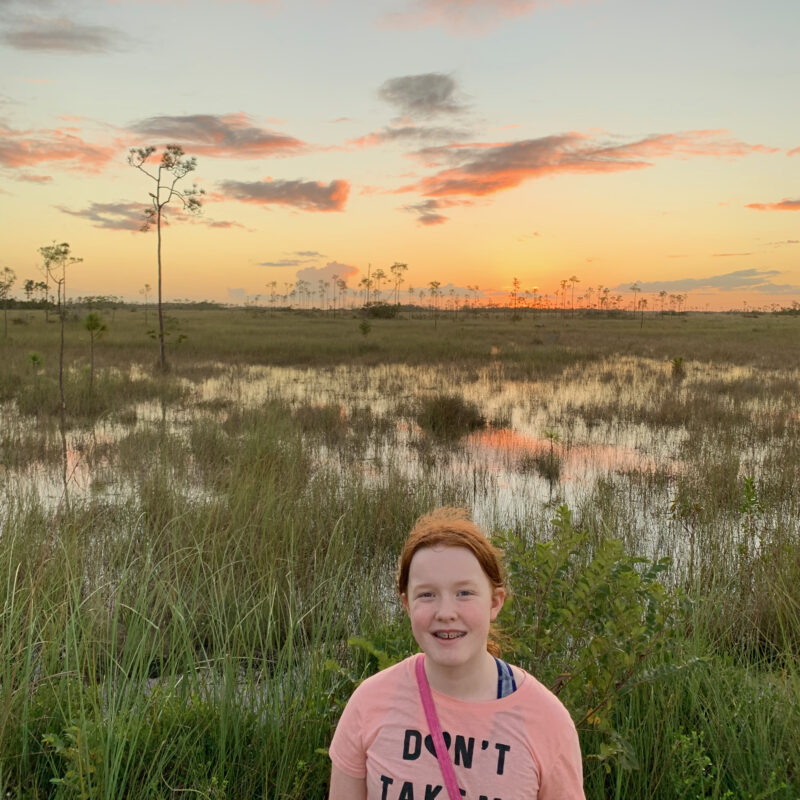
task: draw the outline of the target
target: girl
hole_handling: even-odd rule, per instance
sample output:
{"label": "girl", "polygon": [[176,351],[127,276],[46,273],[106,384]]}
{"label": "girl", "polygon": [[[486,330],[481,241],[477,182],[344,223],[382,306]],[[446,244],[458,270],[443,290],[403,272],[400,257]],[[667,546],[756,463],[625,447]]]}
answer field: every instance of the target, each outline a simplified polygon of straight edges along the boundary
{"label": "girl", "polygon": [[500,800],[583,800],[581,757],[575,726],[562,703],[530,674],[499,659],[500,651],[491,629],[506,597],[500,555],[463,509],[441,508],[419,518],[407,539],[399,561],[398,591],[421,652],[365,680],[354,692],[341,717],[329,750],[332,763],[330,800]]}

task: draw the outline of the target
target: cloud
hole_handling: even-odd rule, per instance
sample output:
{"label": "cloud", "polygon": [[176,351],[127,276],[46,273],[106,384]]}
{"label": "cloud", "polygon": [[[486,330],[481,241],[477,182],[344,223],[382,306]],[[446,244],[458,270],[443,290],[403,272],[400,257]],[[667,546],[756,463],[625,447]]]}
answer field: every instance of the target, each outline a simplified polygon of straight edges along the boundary
{"label": "cloud", "polygon": [[253,158],[295,154],[306,149],[308,145],[297,139],[256,125],[245,112],[220,115],[199,114],[180,116],[154,116],[133,124],[129,130],[150,137],[163,137],[164,142],[179,143],[192,154],[216,157]]}
{"label": "cloud", "polygon": [[462,129],[441,126],[435,127],[430,127],[411,125],[388,126],[358,138],[349,140],[346,145],[357,148],[367,148],[394,141],[416,141],[420,142],[443,141],[452,141],[466,136],[467,132]]}
{"label": "cloud", "polygon": [[788,151],[787,154],[789,156],[800,155],[800,146]]}
{"label": "cloud", "polygon": [[[386,14],[382,20],[384,25],[403,29],[414,29],[433,26],[441,26],[457,33],[481,33],[496,26],[506,19],[523,16],[551,4],[543,0],[414,0],[409,10]],[[559,0],[563,3],[568,0]]]}
{"label": "cloud", "polygon": [[715,253],[711,256],[715,258],[732,257],[749,256],[753,254],[749,252],[743,252],[741,253]]}
{"label": "cloud", "polygon": [[306,250],[296,251],[290,255],[293,257],[287,257],[279,260],[259,262],[259,266],[272,267],[290,267],[299,266],[311,260],[324,257],[324,254],[317,251]]}
{"label": "cloud", "polygon": [[350,185],[346,180],[335,180],[326,185],[321,182],[294,180],[268,180],[252,182],[230,181],[220,182],[220,188],[229,198],[261,205],[286,205],[308,211],[317,211],[322,212],[343,210],[349,193]]}
{"label": "cloud", "polygon": [[20,168],[44,163],[61,162],[66,168],[94,173],[100,171],[117,152],[116,147],[93,144],[85,141],[73,132],[72,128],[33,131],[12,129],[0,120],[0,165],[11,168]]}
{"label": "cloud", "polygon": [[73,210],[57,204],[56,208],[64,213],[91,221],[93,226],[98,228],[116,230],[141,231],[145,218],[146,204],[131,202],[105,203],[91,202],[88,207],[80,210]]}
{"label": "cloud", "polygon": [[81,24],[67,18],[49,18],[28,17],[12,21],[11,25],[2,35],[2,40],[12,47],[18,50],[82,54],[105,53],[122,49],[129,42],[129,37],[121,31],[103,26]]}
{"label": "cloud", "polygon": [[800,199],[796,200],[785,199],[779,202],[765,203],[756,203],[748,204],[744,207],[761,211],[800,211]]}
{"label": "cloud", "polygon": [[267,261],[259,262],[257,266],[261,266],[274,268],[295,267],[300,265],[305,262],[303,259],[291,258],[287,258],[274,261]]}
{"label": "cloud", "polygon": [[403,210],[416,214],[418,223],[425,226],[432,226],[442,224],[450,218],[439,213],[442,203],[434,198],[417,203],[404,206]]}
{"label": "cloud", "polygon": [[428,166],[445,166],[439,173],[425,178],[415,185],[401,187],[397,192],[420,191],[424,196],[433,197],[465,195],[482,196],[513,188],[527,180],[557,173],[603,173],[647,168],[653,165],[650,159],[664,157],[738,157],[757,152],[775,152],[774,148],[748,144],[726,137],[722,131],[690,131],[673,134],[659,134],[628,142],[619,142],[609,138],[601,139],[576,132],[505,143],[473,143],[424,148],[415,154]]}
{"label": "cloud", "polygon": [[308,267],[298,270],[296,274],[296,279],[308,281],[315,289],[319,280],[328,281],[332,280],[334,275],[341,279],[345,280],[357,274],[360,271],[354,266],[335,261],[330,261],[323,267]]}
{"label": "cloud", "polygon": [[247,230],[252,230],[247,228],[239,222],[226,220],[213,220],[203,217],[193,217],[193,220],[200,224],[204,225],[210,228],[225,229],[239,228]]}
{"label": "cloud", "polygon": [[392,105],[404,116],[415,118],[430,118],[438,115],[460,113],[467,108],[460,100],[457,83],[451,76],[440,73],[426,73],[393,78],[385,81],[378,90],[379,96]]}
{"label": "cloud", "polygon": [[[708,290],[729,291],[752,291],[768,294],[789,294],[799,292],[800,286],[773,283],[767,279],[782,274],[777,270],[746,269],[703,278],[687,278],[669,281],[636,281],[643,292],[676,291]],[[616,285],[615,290],[628,291],[631,283]]]}
{"label": "cloud", "polygon": [[35,173],[17,172],[18,173],[11,172],[10,177],[15,180],[22,182],[38,183],[39,184],[52,182],[53,178],[49,175],[33,174]]}

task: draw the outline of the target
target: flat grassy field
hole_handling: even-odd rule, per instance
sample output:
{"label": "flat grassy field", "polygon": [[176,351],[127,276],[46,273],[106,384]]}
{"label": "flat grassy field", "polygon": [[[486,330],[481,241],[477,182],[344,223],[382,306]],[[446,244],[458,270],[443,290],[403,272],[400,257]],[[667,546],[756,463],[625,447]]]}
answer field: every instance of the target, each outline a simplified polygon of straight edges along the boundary
{"label": "flat grassy field", "polygon": [[[800,317],[785,315],[647,315],[641,319],[538,313],[514,321],[498,312],[365,320],[357,315],[245,310],[167,310],[169,372],[158,372],[153,310],[100,311],[108,329],[91,345],[84,310],[70,310],[64,323],[63,422],[59,381],[60,323],[39,311],[9,310],[8,334],[0,343],[0,790],[10,798],[325,798],[330,765],[324,752],[344,703],[358,680],[415,649],[392,588],[394,564],[405,534],[418,515],[438,504],[475,505],[507,553],[513,601],[504,612],[505,654],[557,690],[579,724],[588,799],[800,798]],[[568,466],[592,443],[636,456],[603,470],[580,493]],[[529,450],[511,453],[503,467],[479,465],[471,434],[509,438],[525,423]],[[504,487],[513,477],[516,495],[532,499],[509,507]]]}

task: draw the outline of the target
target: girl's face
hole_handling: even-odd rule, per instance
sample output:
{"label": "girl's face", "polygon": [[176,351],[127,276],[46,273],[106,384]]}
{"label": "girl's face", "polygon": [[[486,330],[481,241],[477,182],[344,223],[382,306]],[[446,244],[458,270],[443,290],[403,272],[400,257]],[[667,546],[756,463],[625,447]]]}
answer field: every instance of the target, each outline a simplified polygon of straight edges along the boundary
{"label": "girl's face", "polygon": [[501,588],[493,588],[474,554],[467,547],[424,547],[415,553],[410,563],[407,593],[400,597],[409,616],[414,637],[426,656],[439,666],[447,668],[477,668],[484,662],[490,623],[496,619],[505,599],[505,591]]}

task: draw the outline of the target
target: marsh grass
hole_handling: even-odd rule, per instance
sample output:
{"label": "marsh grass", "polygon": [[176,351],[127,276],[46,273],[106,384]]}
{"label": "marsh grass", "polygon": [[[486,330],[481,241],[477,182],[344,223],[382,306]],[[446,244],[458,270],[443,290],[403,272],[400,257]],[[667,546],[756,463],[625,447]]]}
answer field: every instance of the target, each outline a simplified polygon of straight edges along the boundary
{"label": "marsh grass", "polygon": [[454,439],[480,428],[486,424],[486,420],[476,405],[455,394],[439,393],[422,399],[415,417],[417,423],[423,431],[441,439]]}
{"label": "marsh grass", "polygon": [[[583,728],[589,798],[795,798],[800,794],[800,601],[798,373],[784,367],[800,347],[795,318],[765,318],[757,325],[726,316],[655,319],[642,329],[626,321],[572,318],[439,320],[374,320],[366,340],[352,318],[176,311],[178,329],[188,337],[170,357],[174,371],[159,377],[141,313],[120,313],[96,346],[94,391],[89,393],[88,335],[71,319],[66,330],[69,442],[98,489],[55,504],[23,472],[58,460],[56,330],[35,316],[3,343],[0,497],[0,791],[11,798],[95,798],[261,797],[296,800],[325,797],[329,765],[324,755],[335,721],[355,683],[377,665],[367,649],[347,645],[356,633],[380,650],[402,653],[414,648],[391,587],[397,551],[414,518],[437,503],[480,504],[492,528],[534,543],[548,541],[555,503],[529,503],[511,519],[492,469],[475,463],[458,437],[434,437],[414,428],[417,397],[432,396],[445,384],[471,418],[536,419],[538,442],[552,429],[563,433],[563,467],[580,437],[629,436],[641,447],[663,447],[661,458],[601,474],[572,510],[587,556],[620,539],[626,553],[673,560],[660,579],[682,610],[645,682],[630,686],[612,707],[613,757],[603,755],[609,732]],[[249,392],[255,365],[312,367],[339,382],[292,393],[290,373],[275,372],[257,397]],[[685,354],[686,377],[672,381],[670,361],[676,352]],[[420,365],[425,384],[410,391],[408,365]],[[501,395],[510,382],[520,382],[519,402]],[[226,384],[218,395],[206,392],[208,380]],[[42,366],[32,367],[29,352],[41,353]],[[514,454],[510,470],[528,474]],[[694,658],[697,669],[671,671]]]}

